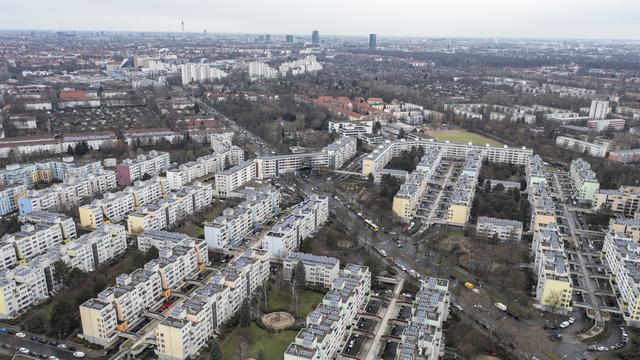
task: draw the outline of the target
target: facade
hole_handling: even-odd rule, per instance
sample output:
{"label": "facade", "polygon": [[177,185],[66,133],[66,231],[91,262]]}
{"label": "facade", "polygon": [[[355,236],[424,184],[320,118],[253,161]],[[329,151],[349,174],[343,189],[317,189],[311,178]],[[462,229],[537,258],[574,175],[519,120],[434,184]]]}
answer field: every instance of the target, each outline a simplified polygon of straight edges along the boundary
{"label": "facade", "polygon": [[171,169],[166,171],[167,182],[170,189],[177,189],[207,175],[214,174],[223,170],[226,164],[232,166],[237,165],[244,160],[244,154],[243,150],[234,146],[223,151],[201,157],[196,160],[181,165],[175,169]]}
{"label": "facade", "polygon": [[123,331],[141,318],[141,314],[162,298],[170,295],[171,291],[180,287],[186,278],[194,276],[204,269],[205,265],[209,263],[207,255],[199,254],[202,241],[186,237],[178,236],[177,241],[169,236],[169,241],[164,237],[159,241],[171,244],[166,247],[158,246],[160,250],[159,258],[150,261],[130,274],[122,274],[117,277],[115,285],[104,290],[98,294],[96,298],[91,299],[80,305],[80,313],[82,328],[81,337],[90,342],[106,346],[113,344],[117,339],[116,331]]}
{"label": "facade", "polygon": [[593,203],[593,209],[597,211],[600,210],[609,210],[620,216],[629,217],[633,217],[640,212],[640,187],[632,186],[621,186],[618,190],[610,189],[600,189],[596,194]]}
{"label": "facade", "polygon": [[495,236],[502,241],[520,241],[522,236],[523,226],[522,222],[514,220],[493,218],[491,217],[478,217],[476,227],[476,235],[489,239]]}
{"label": "facade", "polygon": [[452,225],[465,227],[469,219],[471,208],[477,184],[480,168],[482,164],[482,159],[480,153],[469,151],[466,156],[462,171],[453,189],[451,200],[446,216],[447,223]]}
{"label": "facade", "polygon": [[79,204],[82,200],[94,197],[107,192],[113,190],[117,187],[115,172],[108,170],[100,170],[93,173],[69,177],[61,184],[56,184],[48,188],[40,190],[30,190],[20,197],[17,203],[20,213],[23,214],[38,210],[52,210],[59,209]]}
{"label": "facade", "polygon": [[570,276],[568,260],[564,247],[564,241],[554,222],[535,232],[533,237],[532,250],[534,259],[534,272],[537,278],[536,293],[536,298],[537,304],[542,310],[556,312],[567,313],[571,312],[572,308],[571,304],[573,288]]}
{"label": "facade", "polygon": [[627,237],[633,240],[637,243],[640,243],[640,216],[635,218],[619,218],[611,219],[609,226],[609,232],[616,234],[621,233]]}
{"label": "facade", "polygon": [[28,185],[12,185],[8,187],[0,187],[0,216],[3,216],[9,214],[18,210],[18,202],[21,197],[26,193],[28,189]]}
{"label": "facade", "polygon": [[577,159],[572,161],[570,168],[569,175],[576,193],[576,198],[580,201],[594,201],[598,192],[600,185],[595,174],[591,169],[590,164],[582,159]]}
{"label": "facade", "polygon": [[290,210],[290,214],[273,226],[271,230],[265,234],[262,240],[262,249],[266,251],[271,260],[280,260],[286,257],[292,252],[298,249],[300,242],[310,236],[323,224],[328,220],[328,197],[322,196],[312,195],[309,199],[297,205]]}
{"label": "facade", "polygon": [[606,119],[606,117],[609,112],[609,101],[596,100],[592,100],[591,105],[589,111],[589,117],[593,119]]}
{"label": "facade", "polygon": [[182,81],[182,85],[187,85],[193,82],[197,83],[201,83],[207,81],[219,80],[227,76],[227,73],[208,64],[200,64],[188,63],[180,66],[181,75]]}
{"label": "facade", "polygon": [[620,131],[624,129],[626,123],[626,119],[599,119],[595,120],[587,120],[587,128],[600,132],[600,131],[611,130],[616,130]]}
{"label": "facade", "polygon": [[609,153],[608,159],[613,161],[625,163],[635,163],[640,161],[640,149],[630,149],[628,150],[616,150]]}
{"label": "facade", "polygon": [[597,157],[606,157],[608,150],[607,146],[589,142],[577,139],[564,136],[558,136],[556,139],[556,144],[562,147],[582,153],[586,153],[592,156]]}
{"label": "facade", "polygon": [[267,219],[273,217],[279,213],[280,191],[274,187],[268,186],[263,186],[258,188],[245,188],[240,194],[244,196],[245,200],[234,208],[227,208],[223,210],[223,214],[204,226],[205,240],[209,248],[218,249],[230,246],[234,246],[246,236],[258,229]]}
{"label": "facade", "polygon": [[116,167],[117,179],[118,185],[129,185],[137,180],[141,179],[146,175],[153,176],[157,175],[162,171],[168,169],[170,166],[170,160],[169,153],[152,150],[145,155],[140,155],[135,159],[126,159]]}
{"label": "facade", "polygon": [[256,178],[256,163],[252,160],[248,160],[240,163],[239,164],[221,172],[215,173],[215,190],[217,195],[222,196],[228,196],[235,190]]}
{"label": "facade", "polygon": [[291,281],[296,266],[300,263],[304,266],[306,283],[315,286],[330,287],[334,280],[338,277],[340,269],[340,261],[334,257],[320,256],[298,252],[292,252],[283,259],[283,276],[286,281]]}
{"label": "facade", "polygon": [[610,232],[605,237],[603,249],[605,262],[612,276],[610,278],[611,286],[615,291],[618,298],[618,304],[625,321],[629,326],[640,327],[640,246],[637,242],[630,238],[626,237],[624,233],[616,233]]}
{"label": "facade", "polygon": [[348,264],[334,281],[329,292],[324,297],[322,303],[317,306],[315,310],[308,314],[306,320],[306,326],[300,331],[284,353],[284,360],[310,360],[331,359],[338,353],[343,340],[347,332],[347,327],[351,325],[360,308],[367,300],[371,284],[371,274],[368,268],[360,265]]}
{"label": "facade", "polygon": [[376,50],[377,46],[377,35],[372,33],[373,34],[369,34],[369,50]]}
{"label": "facade", "polygon": [[261,179],[277,177],[282,174],[294,172],[303,169],[314,169],[329,168],[338,169],[343,166],[356,155],[357,142],[356,138],[344,136],[324,148],[320,152],[314,153],[290,154],[284,155],[263,157],[255,160],[256,164],[257,178]]}

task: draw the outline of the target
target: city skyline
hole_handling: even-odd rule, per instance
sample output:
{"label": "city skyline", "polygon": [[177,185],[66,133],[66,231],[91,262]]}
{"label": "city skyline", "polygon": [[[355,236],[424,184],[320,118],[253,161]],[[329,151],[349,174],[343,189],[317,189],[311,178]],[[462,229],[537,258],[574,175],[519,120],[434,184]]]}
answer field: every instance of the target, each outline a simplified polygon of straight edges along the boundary
{"label": "city skyline", "polygon": [[[629,0],[602,1],[598,0],[556,2],[549,0],[520,2],[516,3],[496,0],[480,5],[468,0],[435,4],[404,0],[392,3],[398,11],[397,21],[389,15],[389,4],[380,0],[372,0],[364,10],[360,4],[344,4],[334,0],[308,4],[294,17],[291,10],[297,8],[291,0],[282,0],[270,4],[269,16],[264,16],[264,10],[260,3],[252,0],[239,3],[203,4],[194,0],[185,0],[182,7],[176,11],[171,2],[152,2],[144,0],[133,3],[115,0],[109,8],[96,12],[94,6],[72,0],[62,0],[53,4],[36,0],[27,0],[4,6],[5,19],[2,30],[114,31],[180,32],[183,19],[185,32],[233,33],[310,34],[312,29],[318,29],[322,35],[366,36],[370,33],[382,34],[382,36],[427,37],[602,39],[640,39],[640,29],[634,15],[640,13],[640,3]],[[314,13],[312,21],[304,14]],[[366,16],[352,16],[363,11]]]}

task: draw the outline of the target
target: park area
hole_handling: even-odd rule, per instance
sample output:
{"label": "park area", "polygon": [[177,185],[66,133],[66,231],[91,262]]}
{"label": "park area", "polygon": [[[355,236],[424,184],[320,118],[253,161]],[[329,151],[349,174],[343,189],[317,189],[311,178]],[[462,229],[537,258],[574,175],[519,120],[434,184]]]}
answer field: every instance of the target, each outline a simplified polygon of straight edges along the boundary
{"label": "park area", "polygon": [[489,144],[493,146],[502,146],[503,144],[497,141],[476,133],[470,132],[466,130],[462,129],[427,129],[422,132],[429,137],[433,138],[440,141],[449,141],[459,143],[471,143],[479,145]]}
{"label": "park area", "polygon": [[[224,338],[220,344],[224,360],[231,360],[251,358],[257,358],[260,351],[266,359],[282,359],[283,354],[298,332],[299,327],[289,330],[268,330],[254,321],[248,327],[236,326],[229,332],[224,334]],[[322,300],[324,296],[322,292],[306,289],[297,291],[297,301],[291,301],[290,283],[282,282],[270,286],[267,305],[263,312],[270,314],[280,312],[284,315],[279,320],[287,320],[288,314],[292,314],[303,322],[306,317]]]}

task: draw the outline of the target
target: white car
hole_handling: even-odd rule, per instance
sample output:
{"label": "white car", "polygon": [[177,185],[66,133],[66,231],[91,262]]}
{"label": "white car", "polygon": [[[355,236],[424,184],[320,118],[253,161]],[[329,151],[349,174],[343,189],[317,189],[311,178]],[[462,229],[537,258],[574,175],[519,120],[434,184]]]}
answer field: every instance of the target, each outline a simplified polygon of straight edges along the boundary
{"label": "white car", "polygon": [[83,358],[85,357],[85,353],[80,351],[77,351],[73,353],[73,356],[77,358]]}
{"label": "white car", "polygon": [[65,344],[59,344],[57,347],[61,349],[67,349],[67,345]]}
{"label": "white car", "polygon": [[19,352],[25,354],[27,354],[31,351],[23,347],[22,347],[18,349]]}
{"label": "white car", "polygon": [[20,338],[22,338],[26,337],[26,334],[22,333],[23,332],[19,332],[14,335]]}
{"label": "white car", "polygon": [[462,311],[463,311],[463,309],[461,305],[454,303],[453,305],[457,310]]}
{"label": "white car", "polygon": [[568,321],[565,321],[563,322],[559,325],[562,329],[566,328],[570,325],[572,324]]}
{"label": "white car", "polygon": [[570,324],[574,324],[575,323],[575,319],[574,317],[570,317],[568,320],[568,321]]}

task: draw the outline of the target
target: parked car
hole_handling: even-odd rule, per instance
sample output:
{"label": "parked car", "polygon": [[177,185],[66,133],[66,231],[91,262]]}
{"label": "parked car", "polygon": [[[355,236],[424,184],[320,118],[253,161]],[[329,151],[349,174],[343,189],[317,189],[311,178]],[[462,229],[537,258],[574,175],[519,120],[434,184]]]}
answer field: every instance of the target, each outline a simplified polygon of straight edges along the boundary
{"label": "parked car", "polygon": [[575,319],[574,317],[570,317],[567,321],[571,324],[574,324],[575,323]]}
{"label": "parked car", "polygon": [[22,338],[26,337],[26,334],[22,333],[23,332],[19,332],[14,335],[20,338]]}
{"label": "parked car", "polygon": [[566,328],[571,325],[568,321],[566,321],[562,322],[559,326],[563,329]]}

